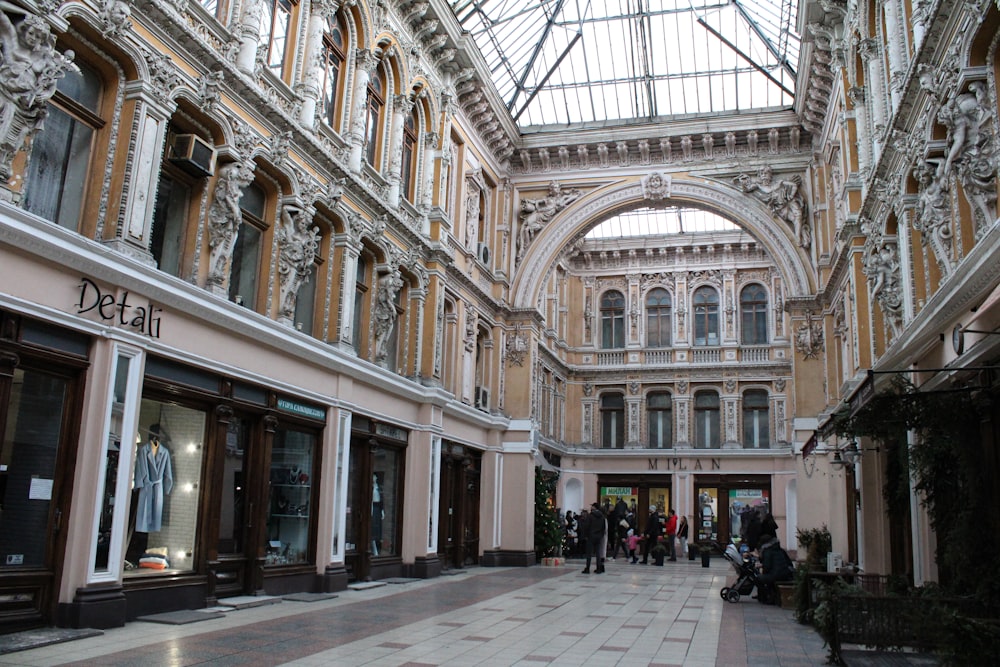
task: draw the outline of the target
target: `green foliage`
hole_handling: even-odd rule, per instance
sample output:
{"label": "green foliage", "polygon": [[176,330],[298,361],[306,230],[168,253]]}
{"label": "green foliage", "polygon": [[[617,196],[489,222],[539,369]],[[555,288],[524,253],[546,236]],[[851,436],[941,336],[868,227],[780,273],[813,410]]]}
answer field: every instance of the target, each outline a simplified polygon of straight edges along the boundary
{"label": "green foliage", "polygon": [[[984,394],[964,390],[921,392],[900,376],[896,376],[888,389],[877,394],[855,414],[837,419],[835,429],[840,437],[870,439],[886,450],[884,494],[889,516],[904,521],[909,511],[909,492],[911,475],[926,507],[938,544],[937,560],[942,584],[950,594],[973,595],[983,600],[995,599],[1000,593],[1000,579],[993,574],[991,559],[982,556],[1000,551],[1000,527],[996,519],[996,508],[991,506],[990,480],[986,478],[992,468],[980,431],[981,418],[996,412],[996,405]],[[910,447],[907,438],[908,430],[917,433],[916,444]]]}
{"label": "green foliage", "polygon": [[561,548],[563,534],[562,523],[554,503],[558,473],[547,472],[536,466],[535,472],[534,546],[537,559],[559,555]]}
{"label": "green foliage", "polygon": [[826,556],[832,549],[832,536],[825,523],[821,528],[803,529],[797,529],[797,541],[806,551],[806,568],[813,570],[825,570]]}

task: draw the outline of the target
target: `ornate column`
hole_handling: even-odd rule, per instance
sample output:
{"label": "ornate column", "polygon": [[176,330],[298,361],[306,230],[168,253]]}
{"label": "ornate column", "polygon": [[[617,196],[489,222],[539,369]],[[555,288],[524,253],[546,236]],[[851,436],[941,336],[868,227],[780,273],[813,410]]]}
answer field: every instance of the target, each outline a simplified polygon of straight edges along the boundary
{"label": "ornate column", "polygon": [[244,0],[240,19],[235,31],[237,35],[240,45],[237,56],[236,65],[239,70],[250,75],[254,74],[256,63],[256,57],[260,42],[260,29],[264,10],[263,0]]}
{"label": "ornate column", "polygon": [[[873,136],[872,129],[866,104],[866,87],[853,87],[848,89],[847,93],[853,105],[854,113],[855,131],[859,137],[864,136]],[[873,160],[870,142],[865,141],[859,141],[855,144],[858,148],[858,170],[866,174]]]}
{"label": "ornate column", "polygon": [[584,397],[581,403],[581,444],[588,446],[593,446],[594,440],[594,422],[595,416],[598,412],[597,406],[598,402],[596,396],[594,396],[594,389],[592,384],[588,382],[584,384],[583,391]]}
{"label": "ornate column", "polygon": [[424,327],[425,311],[428,294],[423,280],[420,286],[410,290],[410,309],[415,319],[413,329],[413,341],[412,345],[413,355],[412,366],[408,367],[408,373],[416,377],[422,377],[424,365],[423,357],[424,349]]}
{"label": "ornate column", "polygon": [[[731,395],[722,394],[721,399],[722,437],[721,448],[726,449],[738,449],[742,447],[739,430],[740,399],[738,395]],[[730,393],[736,390],[736,380],[726,380],[725,392]]]}
{"label": "ornate column", "polygon": [[341,296],[341,307],[339,313],[339,320],[335,337],[331,342],[343,351],[355,354],[354,344],[356,332],[353,331],[354,321],[357,264],[360,255],[361,245],[348,230],[349,233],[338,235],[335,241],[335,246],[341,248],[341,279],[339,288]]}
{"label": "ornate column", "polygon": [[690,433],[690,419],[691,397],[688,393],[689,381],[681,380],[675,386],[675,392],[672,398],[675,424],[674,443],[675,449],[688,449],[692,448]]}
{"label": "ornate column", "polygon": [[394,208],[399,207],[401,195],[402,149],[404,135],[403,127],[406,116],[412,112],[415,101],[409,94],[400,94],[393,97],[389,147],[390,162],[387,177],[388,186],[387,203]]}
{"label": "ornate column", "polygon": [[350,145],[349,168],[355,174],[360,173],[362,167],[365,139],[367,95],[368,83],[379,62],[379,54],[367,49],[357,49],[356,54],[356,67],[350,119],[350,127],[348,138]]}
{"label": "ornate column", "polygon": [[310,14],[308,23],[304,61],[306,65],[303,82],[297,87],[302,99],[299,115],[299,121],[305,128],[316,129],[316,108],[322,92],[320,87],[323,80],[326,64],[323,56],[323,39],[328,22],[335,19],[341,0],[312,0],[310,4]]}
{"label": "ornate column", "polygon": [[162,161],[168,120],[177,105],[169,97],[170,82],[177,80],[177,72],[165,58],[150,63],[151,69],[160,71],[160,76],[144,81],[134,81],[126,84],[126,101],[133,109],[134,127],[129,148],[129,168],[124,170],[122,191],[125,198],[114,237],[107,243],[116,250],[150,265],[155,265],[155,260],[149,250],[152,236],[152,222],[158,184],[159,165]]}
{"label": "ornate column", "polygon": [[[881,134],[887,121],[887,112],[885,106],[886,101],[883,95],[878,92],[880,86],[873,86],[869,83],[867,87],[871,94],[871,102],[873,114],[870,128],[875,157],[881,154]],[[866,67],[866,81],[888,83],[883,71],[880,46],[876,40],[871,38],[860,41],[859,50]]]}
{"label": "ornate column", "polygon": [[442,154],[437,149],[439,135],[435,132],[427,132],[422,135],[423,145],[423,164],[422,173],[423,179],[416,197],[414,199],[418,204],[421,216],[421,233],[427,237],[430,233],[429,213],[433,205],[435,170],[435,160]]}
{"label": "ornate column", "polygon": [[628,391],[625,402],[626,404],[626,436],[625,448],[638,448],[642,447],[641,439],[641,406],[644,400],[641,394],[641,383],[637,380],[633,380],[628,383]]}

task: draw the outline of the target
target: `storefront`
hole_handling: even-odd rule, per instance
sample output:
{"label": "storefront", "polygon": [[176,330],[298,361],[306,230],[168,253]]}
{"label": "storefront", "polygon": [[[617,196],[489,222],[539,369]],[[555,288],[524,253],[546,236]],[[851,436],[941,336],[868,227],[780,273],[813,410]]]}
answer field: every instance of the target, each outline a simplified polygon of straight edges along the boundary
{"label": "storefront", "polygon": [[693,529],[691,539],[698,542],[709,541],[724,545],[732,541],[738,542],[748,523],[751,512],[756,511],[764,514],[772,512],[770,477],[761,475],[732,476],[722,475],[703,475],[694,477],[695,496]]}
{"label": "storefront", "polygon": [[52,622],[55,617],[67,538],[66,523],[71,515],[74,475],[83,396],[91,351],[91,337],[0,310],[0,504],[0,631],[5,632]]}
{"label": "storefront", "polygon": [[458,444],[446,442],[442,444],[440,482],[438,535],[438,557],[444,568],[458,568],[479,563],[480,488],[481,484],[482,452]]}
{"label": "storefront", "polygon": [[346,531],[346,564],[349,580],[360,581],[402,576],[403,571],[401,544],[404,489],[405,457],[409,432],[393,425],[356,415],[352,418],[352,430],[350,447]]}

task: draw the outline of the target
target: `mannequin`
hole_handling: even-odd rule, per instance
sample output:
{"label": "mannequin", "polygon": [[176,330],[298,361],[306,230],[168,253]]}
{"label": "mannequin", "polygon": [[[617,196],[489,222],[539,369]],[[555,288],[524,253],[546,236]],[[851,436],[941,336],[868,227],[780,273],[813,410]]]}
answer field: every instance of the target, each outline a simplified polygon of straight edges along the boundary
{"label": "mannequin", "polygon": [[372,510],[371,537],[371,551],[373,556],[378,556],[380,552],[382,533],[382,521],[384,517],[384,511],[381,496],[381,491],[378,479],[377,474],[373,473]]}

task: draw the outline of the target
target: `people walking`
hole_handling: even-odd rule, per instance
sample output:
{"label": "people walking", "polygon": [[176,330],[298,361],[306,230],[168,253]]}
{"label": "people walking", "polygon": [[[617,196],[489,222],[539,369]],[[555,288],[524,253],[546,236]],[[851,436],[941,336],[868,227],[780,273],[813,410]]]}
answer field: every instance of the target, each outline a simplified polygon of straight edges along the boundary
{"label": "people walking", "polygon": [[600,573],[604,571],[603,561],[607,529],[606,520],[600,509],[599,503],[594,502],[586,519],[586,563],[583,572],[588,575],[591,571],[591,559],[596,557],[595,573]]}
{"label": "people walking", "polygon": [[667,555],[670,562],[676,562],[676,556],[675,543],[677,527],[677,518],[675,510],[671,509],[668,513],[665,529],[666,534],[665,539],[666,543]]}
{"label": "people walking", "polygon": [[637,550],[641,540],[639,535],[635,533],[634,529],[630,528],[627,532],[626,540],[626,544],[631,564],[636,564],[638,561],[637,554]]}
{"label": "people walking", "polygon": [[678,540],[680,544],[680,553],[682,557],[687,557],[688,553],[688,531],[689,533],[688,523],[685,515],[681,515],[678,522],[677,533]]}
{"label": "people walking", "polygon": [[662,533],[662,525],[658,514],[656,505],[649,505],[649,513],[643,535],[643,557],[642,564],[648,564],[650,551],[657,544]]}

